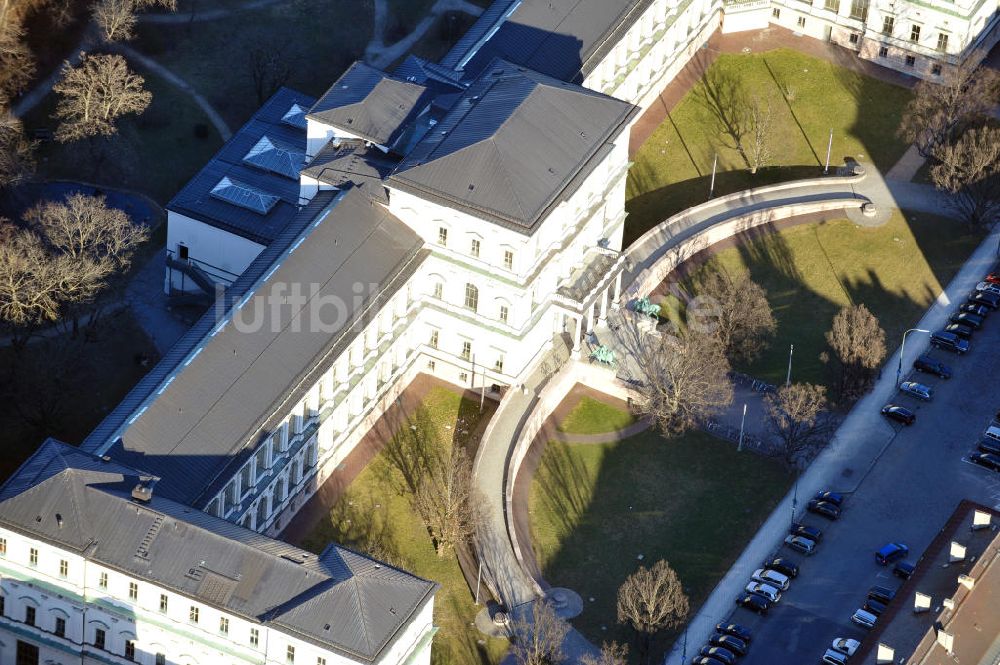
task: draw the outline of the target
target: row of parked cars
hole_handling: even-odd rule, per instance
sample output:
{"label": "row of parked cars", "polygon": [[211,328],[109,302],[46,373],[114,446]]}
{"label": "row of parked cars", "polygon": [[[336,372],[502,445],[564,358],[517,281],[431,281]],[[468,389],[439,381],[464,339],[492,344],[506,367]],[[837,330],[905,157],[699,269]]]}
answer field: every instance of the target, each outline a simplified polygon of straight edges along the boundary
{"label": "row of parked cars", "polygon": [[702,647],[693,660],[694,665],[733,665],[738,658],[746,655],[753,635],[749,629],[739,624],[730,622],[720,622],[715,627],[715,633],[709,638],[709,643]]}
{"label": "row of parked cars", "polygon": [[995,420],[986,430],[983,437],[977,445],[977,449],[968,455],[968,460],[975,464],[994,471],[1000,472],[1000,422]]}
{"label": "row of parked cars", "polygon": [[[974,333],[982,328],[989,313],[1000,308],[1000,274],[990,273],[984,280],[978,283],[967,299],[949,318],[949,323],[941,330],[931,334],[930,343],[932,347],[962,356],[970,350],[970,341]],[[918,372],[930,374],[946,380],[951,378],[953,369],[929,355],[921,355],[912,366]],[[885,404],[881,411],[883,416],[906,425],[912,425],[916,419],[916,412],[906,407],[895,403]],[[933,388],[919,381],[910,380],[900,384],[899,388],[900,392],[922,401],[930,401],[933,397]]]}

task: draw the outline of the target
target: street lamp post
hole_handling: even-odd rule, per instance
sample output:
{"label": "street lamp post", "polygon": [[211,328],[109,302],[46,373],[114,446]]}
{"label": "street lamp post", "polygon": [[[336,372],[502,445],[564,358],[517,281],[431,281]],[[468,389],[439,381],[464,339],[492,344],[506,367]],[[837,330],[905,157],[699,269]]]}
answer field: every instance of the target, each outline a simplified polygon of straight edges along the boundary
{"label": "street lamp post", "polygon": [[743,408],[739,438],[738,447],[738,452],[741,452],[743,443],[744,433],[745,419],[747,411],[747,403],[744,403]]}
{"label": "street lamp post", "polygon": [[789,357],[787,370],[786,377],[786,387],[790,385],[790,379],[791,375],[793,354],[794,348],[794,344],[790,344]]}
{"label": "street lamp post", "polygon": [[896,378],[896,387],[898,388],[901,381],[902,363],[905,350],[905,345],[906,335],[911,332],[918,332],[930,334],[931,331],[923,329],[913,328],[907,330],[903,333]]}

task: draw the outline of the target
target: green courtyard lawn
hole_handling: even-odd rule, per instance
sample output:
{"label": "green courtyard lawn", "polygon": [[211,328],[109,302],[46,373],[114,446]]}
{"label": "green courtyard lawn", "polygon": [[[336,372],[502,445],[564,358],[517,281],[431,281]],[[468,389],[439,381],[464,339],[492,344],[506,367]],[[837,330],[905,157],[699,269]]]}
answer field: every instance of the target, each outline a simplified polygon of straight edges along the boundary
{"label": "green courtyard lawn", "polygon": [[[471,625],[478,610],[453,552],[441,558],[437,556],[427,531],[411,505],[411,493],[400,471],[383,450],[351,484],[331,511],[328,519],[321,520],[301,545],[318,554],[331,540],[370,553],[417,575],[442,584],[435,601],[434,622],[440,629],[434,639],[432,662],[436,665],[498,664],[508,649],[505,640],[484,638]],[[404,453],[426,446],[442,451],[456,445],[473,446],[469,432],[475,431],[480,422],[479,403],[442,388],[434,388],[427,395],[421,407],[399,426],[396,440]]]}
{"label": "green courtyard lawn", "polygon": [[[862,228],[847,220],[805,224],[770,233],[713,255],[705,265],[719,265],[731,270],[749,269],[753,279],[765,288],[779,327],[771,345],[757,361],[740,369],[774,383],[784,381],[790,344],[794,344],[792,380],[822,383],[831,383],[831,372],[818,358],[827,347],[824,336],[839,308],[850,303],[863,303],[878,317],[887,334],[887,348],[897,348],[903,331],[915,324],[982,239],[958,221],[917,213],[896,212],[886,224],[877,228]],[[678,306],[671,296],[661,306],[669,308]],[[697,271],[697,267],[687,284],[697,281]]]}
{"label": "green courtyard lawn", "polygon": [[569,434],[589,435],[616,431],[623,429],[635,422],[633,414],[587,396],[583,396],[576,405],[556,427],[560,431]]}
{"label": "green courtyard lawn", "polygon": [[[775,182],[819,175],[825,159],[830,129],[834,134],[831,164],[838,165],[847,157],[874,164],[881,170],[888,170],[902,155],[907,145],[894,135],[902,110],[912,95],[908,90],[864,76],[827,62],[785,48],[758,54],[721,54],[695,88],[688,92],[639,151],[629,174],[627,192],[629,217],[625,234],[626,245],[653,225],[675,213],[707,199],[714,156],[718,153],[718,170],[715,187],[716,196]],[[752,176],[724,125],[739,125],[740,99],[756,99],[771,112],[770,141],[773,165]]]}
{"label": "green courtyard lawn", "polygon": [[[792,477],[777,462],[749,453],[737,453],[734,446],[698,432],[667,440],[650,430],[621,442],[604,444],[548,444],[531,487],[529,510],[534,551],[547,583],[576,590],[584,599],[584,612],[572,621],[592,642],[631,640],[631,630],[616,624],[616,594],[620,583],[639,566],[666,559],[677,572],[691,600],[693,615],[791,484]],[[667,635],[660,646],[665,647],[674,636]]]}

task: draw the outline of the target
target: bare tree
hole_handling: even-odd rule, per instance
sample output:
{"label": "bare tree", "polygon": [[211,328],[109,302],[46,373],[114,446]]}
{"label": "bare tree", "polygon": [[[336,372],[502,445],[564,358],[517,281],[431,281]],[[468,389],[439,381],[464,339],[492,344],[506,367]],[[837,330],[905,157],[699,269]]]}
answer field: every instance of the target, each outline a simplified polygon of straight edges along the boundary
{"label": "bare tree", "polygon": [[954,143],[941,147],[937,154],[939,163],[932,168],[931,175],[934,186],[948,194],[947,201],[972,227],[988,226],[994,223],[1000,215],[1000,128],[993,126],[967,129]]}
{"label": "bare tree", "polygon": [[771,145],[771,109],[770,102],[755,95],[748,103],[746,112],[748,131],[745,151],[747,160],[752,174],[756,174],[759,169],[768,165],[772,160]]}
{"label": "bare tree", "polygon": [[942,148],[955,141],[966,128],[988,116],[997,102],[1000,91],[1000,74],[988,67],[979,67],[975,65],[982,59],[974,53],[958,66],[945,72],[939,81],[919,81],[914,89],[914,95],[902,115],[902,120],[897,132],[899,136],[916,146],[922,156],[937,159]]}
{"label": "bare tree", "polygon": [[756,358],[767,346],[777,327],[767,296],[766,290],[752,280],[748,270],[733,274],[720,267],[703,272],[697,283],[699,295],[711,297],[717,314],[711,322],[729,360],[747,362]]}
{"label": "bare tree", "polygon": [[844,306],[834,318],[831,329],[826,334],[826,338],[841,366],[840,381],[840,395],[851,400],[859,396],[869,387],[875,371],[886,357],[886,336],[877,319],[864,304]]}
{"label": "bare tree", "polygon": [[570,626],[560,617],[548,601],[540,600],[534,603],[531,609],[531,615],[517,619],[511,623],[511,634],[513,641],[511,650],[518,665],[557,665],[565,660],[562,644]]}
{"label": "bare tree", "polygon": [[652,640],[659,631],[680,627],[686,619],[689,611],[689,601],[677,574],[665,560],[659,560],[650,568],[641,566],[625,580],[618,590],[617,603],[617,618],[619,623],[628,624],[638,633],[640,663],[649,664]]}
{"label": "bare tree", "polygon": [[124,58],[119,55],[83,55],[79,66],[64,65],[62,78],[52,88],[60,97],[55,113],[62,121],[56,132],[57,141],[67,142],[85,138],[114,135],[117,131],[116,120],[125,115],[142,113],[149,105],[153,95],[143,88],[144,79],[130,71]]}
{"label": "bare tree", "polygon": [[38,2],[34,0],[0,0],[0,99],[5,99],[22,91],[24,87],[31,79],[35,71],[35,61],[24,40],[23,22],[26,15]]}
{"label": "bare tree", "polygon": [[258,104],[262,104],[276,92],[288,79],[292,71],[289,64],[284,57],[283,49],[269,40],[250,50],[248,63],[250,70],[250,74]]}
{"label": "bare tree", "polygon": [[8,110],[0,107],[0,188],[16,185],[33,172],[34,166],[33,145],[25,135],[21,121]]}
{"label": "bare tree", "polygon": [[126,41],[134,37],[134,33],[138,12],[155,7],[160,7],[172,11],[176,10],[176,0],[98,0],[93,9],[93,18],[102,31],[103,38],[109,42]]}
{"label": "bare tree", "polygon": [[468,541],[480,528],[484,520],[484,501],[474,484],[471,462],[464,448],[455,445],[448,456],[442,458],[429,469],[421,480],[414,497],[414,505],[431,533],[438,556],[442,556],[459,545]]}
{"label": "bare tree", "polygon": [[598,656],[586,654],[581,657],[581,661],[582,665],[628,665],[628,649],[627,645],[621,645],[616,642],[609,643],[605,642],[602,646],[601,650]]}
{"label": "bare tree", "polygon": [[632,317],[620,328],[626,346],[642,373],[637,389],[641,396],[635,404],[639,412],[653,419],[659,429],[667,435],[679,434],[698,425],[699,421],[731,403],[733,392],[727,373],[731,370],[722,345],[715,335],[696,332],[691,329],[675,336],[664,333],[648,333],[643,330],[637,317]]}
{"label": "bare tree", "polygon": [[779,387],[776,392],[765,396],[765,408],[769,424],[777,443],[771,450],[772,455],[781,458],[789,468],[794,468],[824,442],[832,429],[830,420],[825,411],[827,403],[825,386],[806,383],[798,383]]}

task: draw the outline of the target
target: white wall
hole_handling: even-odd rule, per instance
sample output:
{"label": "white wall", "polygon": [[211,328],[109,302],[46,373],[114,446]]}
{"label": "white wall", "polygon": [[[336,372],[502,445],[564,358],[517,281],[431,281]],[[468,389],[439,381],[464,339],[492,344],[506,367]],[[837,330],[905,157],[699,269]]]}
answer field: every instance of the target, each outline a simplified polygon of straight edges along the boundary
{"label": "white wall", "polygon": [[[166,248],[174,258],[178,258],[178,246],[182,244],[188,247],[189,259],[193,260],[215,280],[228,285],[243,272],[264,248],[264,246],[239,236],[172,211],[168,211],[167,243]],[[168,269],[165,281],[165,291],[169,294],[171,290],[199,291],[199,287],[186,276],[182,278],[179,272]]]}

